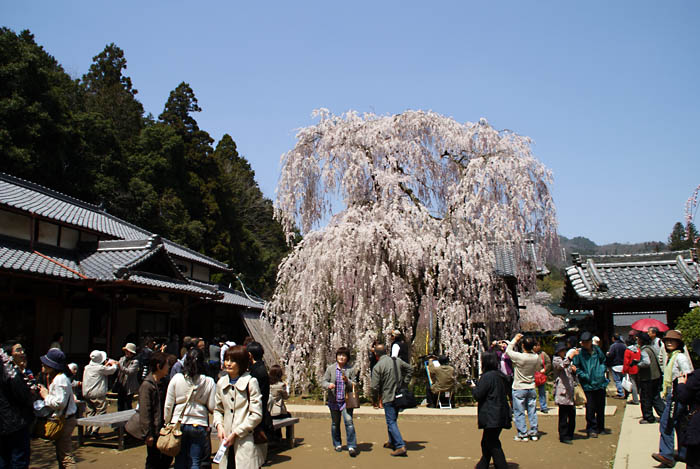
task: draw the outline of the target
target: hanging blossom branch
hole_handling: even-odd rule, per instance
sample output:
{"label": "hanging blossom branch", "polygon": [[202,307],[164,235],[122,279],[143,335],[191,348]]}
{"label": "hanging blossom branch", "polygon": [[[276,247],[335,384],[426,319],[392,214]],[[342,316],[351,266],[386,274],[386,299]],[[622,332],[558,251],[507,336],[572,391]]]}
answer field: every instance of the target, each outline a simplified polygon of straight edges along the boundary
{"label": "hanging blossom branch", "polygon": [[[295,147],[282,156],[275,211],[291,242],[299,229],[304,238],[278,268],[277,288],[263,315],[273,324],[291,381],[303,385],[322,373],[336,346],[349,345],[363,358],[373,341],[398,326],[411,341],[420,318],[433,312],[439,331],[440,347],[462,372],[470,372],[481,346],[479,326],[489,320],[513,322],[508,309],[499,306],[504,284],[493,272],[493,243],[511,242],[520,246],[526,237],[536,237],[542,250],[556,239],[556,215],[550,189],[551,173],[531,153],[531,140],[508,131],[496,131],[485,120],[462,124],[433,112],[409,111],[388,117],[352,112],[337,116],[323,109],[314,112],[318,124],[299,130]],[[369,364],[359,359],[360,372],[367,377]]]}
{"label": "hanging blossom branch", "polygon": [[698,208],[698,198],[700,194],[700,185],[698,185],[693,192],[686,202],[685,207],[686,235],[693,245],[697,244],[700,240],[700,237],[693,238],[694,233],[691,232],[691,225],[693,221]]}

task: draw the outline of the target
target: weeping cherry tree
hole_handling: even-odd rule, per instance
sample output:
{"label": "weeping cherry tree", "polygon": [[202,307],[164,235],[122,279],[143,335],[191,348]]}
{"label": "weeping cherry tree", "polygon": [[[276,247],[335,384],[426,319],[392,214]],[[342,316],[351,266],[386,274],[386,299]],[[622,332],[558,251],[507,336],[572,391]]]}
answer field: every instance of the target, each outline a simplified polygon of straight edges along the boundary
{"label": "weeping cherry tree", "polygon": [[[263,315],[274,327],[291,381],[307,386],[312,376],[319,376],[337,346],[348,345],[358,353],[361,374],[367,376],[369,366],[364,357],[372,342],[398,326],[411,341],[421,319],[431,314],[439,331],[439,345],[461,372],[469,373],[482,343],[480,325],[488,319],[510,321],[508,309],[499,306],[504,295],[502,282],[493,272],[492,244],[509,242],[520,246],[527,237],[536,237],[542,247],[554,242],[556,229],[555,210],[550,190],[551,172],[531,154],[531,140],[509,131],[496,131],[483,118],[477,123],[461,123],[433,112],[413,111],[387,116],[350,112],[337,116],[324,109],[313,112],[319,123],[299,130],[295,147],[282,156],[275,209],[291,243],[299,231],[303,238],[279,267],[276,290]],[[534,275],[523,275],[527,282],[534,282]]]}

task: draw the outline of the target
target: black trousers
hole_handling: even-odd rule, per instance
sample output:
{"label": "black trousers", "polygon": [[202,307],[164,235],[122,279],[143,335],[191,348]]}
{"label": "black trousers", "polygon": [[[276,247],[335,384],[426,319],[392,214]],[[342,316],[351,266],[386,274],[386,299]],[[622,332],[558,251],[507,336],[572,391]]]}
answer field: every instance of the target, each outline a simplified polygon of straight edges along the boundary
{"label": "black trousers", "polygon": [[559,437],[560,441],[569,440],[573,439],[575,428],[575,405],[559,405],[558,425]]}
{"label": "black trousers", "polygon": [[587,433],[601,433],[604,428],[604,411],[606,394],[604,389],[599,390],[591,391],[584,391],[586,396],[587,401],[585,409],[586,425],[586,429]]}
{"label": "black trousers", "polygon": [[692,445],[687,447],[686,460],[687,469],[700,469],[700,445]]}
{"label": "black trousers", "polygon": [[652,422],[656,420],[654,416],[654,409],[659,419],[663,413],[665,407],[665,403],[660,396],[662,382],[661,377],[655,380],[643,381],[639,380],[640,399],[640,403],[643,419]]}
{"label": "black trousers", "polygon": [[482,453],[482,457],[475,467],[477,469],[488,469],[491,459],[493,459],[495,468],[498,469],[507,469],[506,459],[501,444],[500,439],[501,428],[485,428],[483,432],[481,443]]}
{"label": "black trousers", "polygon": [[146,446],[147,450],[147,456],[145,466],[146,469],[168,469],[172,462],[173,458],[162,453],[157,449],[155,442],[152,446]]}
{"label": "black trousers", "polygon": [[128,395],[124,389],[119,389],[117,396],[117,401],[118,411],[120,411],[132,409],[133,401],[133,395]]}

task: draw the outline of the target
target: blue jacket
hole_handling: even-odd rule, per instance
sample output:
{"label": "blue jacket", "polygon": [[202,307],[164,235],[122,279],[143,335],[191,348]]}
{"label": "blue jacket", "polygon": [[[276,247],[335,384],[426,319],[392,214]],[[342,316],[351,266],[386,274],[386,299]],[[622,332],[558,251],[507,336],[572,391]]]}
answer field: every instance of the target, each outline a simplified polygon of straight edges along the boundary
{"label": "blue jacket", "polygon": [[598,346],[593,345],[590,353],[586,350],[581,348],[578,355],[575,356],[573,362],[577,369],[576,374],[581,385],[584,391],[593,391],[605,389],[609,381],[605,376],[606,368],[605,364],[606,356]]}

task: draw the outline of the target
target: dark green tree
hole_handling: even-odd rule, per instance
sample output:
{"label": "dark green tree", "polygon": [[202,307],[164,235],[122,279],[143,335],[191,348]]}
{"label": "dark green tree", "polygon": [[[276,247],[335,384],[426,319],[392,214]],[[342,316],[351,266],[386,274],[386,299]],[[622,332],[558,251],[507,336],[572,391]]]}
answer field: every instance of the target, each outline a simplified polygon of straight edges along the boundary
{"label": "dark green tree", "polygon": [[81,154],[83,139],[76,116],[81,108],[79,86],[63,69],[54,58],[35,42],[33,34],[26,30],[18,34],[7,28],[0,28],[0,155],[3,171],[92,201],[90,183],[97,170],[94,160]]}
{"label": "dark green tree", "polygon": [[698,232],[694,224],[691,221],[685,228],[682,223],[678,222],[674,224],[671,234],[670,233],[668,240],[668,245],[670,250],[680,250],[689,249],[693,247],[694,240],[698,238]]}

